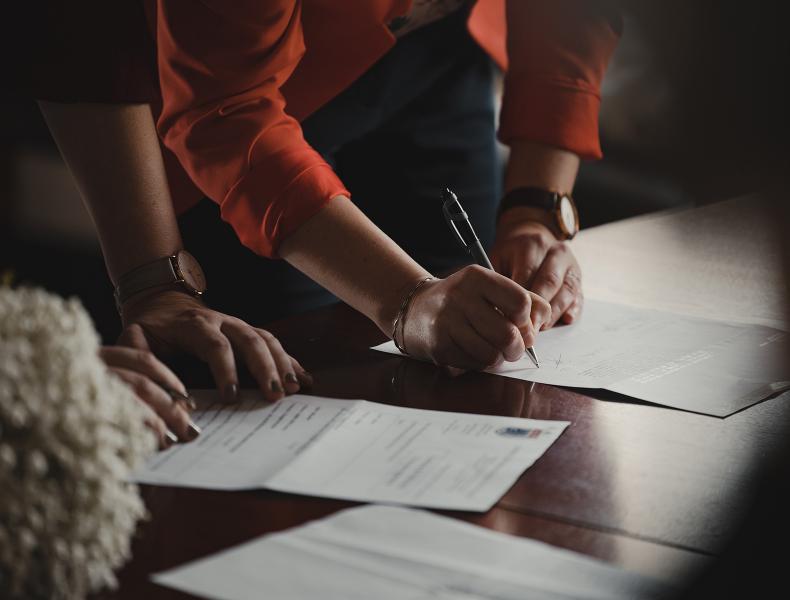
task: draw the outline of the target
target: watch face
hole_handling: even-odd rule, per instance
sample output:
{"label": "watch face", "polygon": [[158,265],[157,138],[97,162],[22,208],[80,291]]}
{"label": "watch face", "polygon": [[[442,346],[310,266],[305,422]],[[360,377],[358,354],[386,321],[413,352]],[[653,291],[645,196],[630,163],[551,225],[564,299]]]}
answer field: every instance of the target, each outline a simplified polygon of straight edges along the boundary
{"label": "watch face", "polygon": [[193,293],[202,294],[206,288],[206,283],[205,276],[200,266],[194,257],[186,251],[180,251],[176,256],[177,265],[186,285],[192,288]]}
{"label": "watch face", "polygon": [[569,196],[561,196],[559,200],[559,221],[564,234],[571,238],[578,232],[579,226],[577,212],[572,200]]}

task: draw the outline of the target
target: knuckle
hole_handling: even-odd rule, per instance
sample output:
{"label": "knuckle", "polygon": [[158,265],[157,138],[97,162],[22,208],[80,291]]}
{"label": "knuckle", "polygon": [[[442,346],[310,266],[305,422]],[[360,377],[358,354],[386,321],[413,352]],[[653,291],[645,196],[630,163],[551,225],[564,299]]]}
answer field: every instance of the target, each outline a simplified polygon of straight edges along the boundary
{"label": "knuckle", "polygon": [[515,305],[516,310],[520,313],[529,313],[532,304],[530,296],[525,292],[518,295]]}
{"label": "knuckle", "polygon": [[267,343],[272,341],[276,341],[276,340],[275,336],[268,331],[263,329],[258,329],[255,331],[257,331],[260,337],[264,339]]}
{"label": "knuckle", "polygon": [[136,377],[133,383],[133,389],[138,395],[140,397],[146,400],[153,398],[157,390],[156,387],[152,381],[146,377],[140,376],[141,377]]}
{"label": "knuckle", "polygon": [[545,253],[549,251],[553,244],[552,240],[547,239],[547,237],[539,234],[540,233],[530,233],[528,240],[529,245],[534,247]]}
{"label": "knuckle", "polygon": [[543,284],[552,287],[558,287],[562,284],[563,280],[562,276],[558,272],[551,270],[544,273],[541,278]]}
{"label": "knuckle", "polygon": [[227,339],[223,336],[215,335],[217,336],[210,336],[205,340],[205,344],[208,350],[218,352],[222,352],[230,349],[230,344]]}
{"label": "knuckle", "polygon": [[260,337],[254,332],[248,329],[243,329],[239,334],[240,341],[246,345],[258,345],[261,341]]}
{"label": "knuckle", "polygon": [[146,350],[135,350],[135,356],[136,360],[142,365],[147,366],[155,366],[158,362],[154,355],[150,351]]}
{"label": "knuckle", "polygon": [[189,323],[195,324],[204,322],[206,319],[203,309],[195,307],[193,307],[186,310],[183,314],[183,318]]}
{"label": "knuckle", "polygon": [[580,281],[576,278],[567,277],[563,283],[563,287],[569,291],[571,295],[575,296],[579,293],[580,289]]}

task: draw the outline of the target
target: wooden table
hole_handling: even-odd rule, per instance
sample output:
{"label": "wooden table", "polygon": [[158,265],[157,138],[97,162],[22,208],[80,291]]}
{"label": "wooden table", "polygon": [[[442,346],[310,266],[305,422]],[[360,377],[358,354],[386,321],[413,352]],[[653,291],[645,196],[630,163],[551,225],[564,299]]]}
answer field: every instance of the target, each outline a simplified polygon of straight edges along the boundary
{"label": "wooden table", "polygon": [[[707,562],[720,548],[746,502],[741,490],[748,488],[752,465],[777,447],[790,419],[790,393],[775,397],[723,420],[624,400],[603,393],[594,398],[573,391],[475,372],[453,377],[430,365],[367,350],[385,338],[364,318],[345,306],[336,306],[273,324],[270,328],[315,376],[314,395],[354,398],[421,408],[572,421],[572,425],[534,466],[525,473],[494,509],[483,515],[448,511],[443,513],[514,535],[527,536],[591,555],[629,569],[675,580]],[[720,317],[783,324],[784,319],[776,240],[764,234],[752,245],[747,239],[765,218],[765,206],[746,198],[690,211],[638,218],[585,231],[574,244],[585,270],[589,295],[649,306],[662,304],[693,315],[736,279],[751,286],[767,286],[764,293],[748,295],[754,318],[743,318],[743,297],[716,300]],[[148,575],[267,533],[282,530],[328,515],[353,503],[264,491],[222,492],[146,486],[142,491],[152,519],[141,527],[133,548],[134,558],[121,573],[121,588],[107,598],[184,598],[188,596],[147,582]],[[667,286],[680,286],[683,291],[667,297]],[[705,225],[703,236],[693,224]]]}

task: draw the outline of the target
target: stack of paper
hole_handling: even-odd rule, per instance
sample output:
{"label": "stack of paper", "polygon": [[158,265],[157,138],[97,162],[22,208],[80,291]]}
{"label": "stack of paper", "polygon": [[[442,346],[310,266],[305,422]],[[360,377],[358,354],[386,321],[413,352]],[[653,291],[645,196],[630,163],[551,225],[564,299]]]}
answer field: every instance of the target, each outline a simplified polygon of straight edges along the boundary
{"label": "stack of paper", "polygon": [[[670,313],[588,300],[581,319],[573,325],[557,327],[539,334],[535,347],[542,365],[538,369],[525,357],[519,361],[502,365],[487,372],[539,383],[573,387],[606,389],[648,402],[721,417],[726,416],[790,387],[790,372],[786,358],[790,353],[790,340],[785,332],[764,326],[735,324],[684,316]],[[392,341],[374,348],[385,352],[400,354]]]}
{"label": "stack of paper", "polygon": [[140,483],[220,489],[265,488],[280,491],[360,501],[409,504],[418,506],[486,512],[561,434],[569,422],[539,420],[421,410],[367,402],[294,395],[273,404],[263,403],[258,392],[244,392],[240,404],[222,405],[214,391],[196,391],[192,395],[207,407],[193,416],[204,432],[195,442],[174,447],[157,455],[135,478]]}
{"label": "stack of paper", "polygon": [[361,600],[483,600],[634,599],[668,597],[669,586],[582,555],[528,539],[514,537],[427,512],[396,507],[366,506],[345,510],[325,519],[280,533],[268,535],[221,553],[154,576],[153,581],[196,595],[223,600],[248,600],[271,597],[280,600],[326,599]]}

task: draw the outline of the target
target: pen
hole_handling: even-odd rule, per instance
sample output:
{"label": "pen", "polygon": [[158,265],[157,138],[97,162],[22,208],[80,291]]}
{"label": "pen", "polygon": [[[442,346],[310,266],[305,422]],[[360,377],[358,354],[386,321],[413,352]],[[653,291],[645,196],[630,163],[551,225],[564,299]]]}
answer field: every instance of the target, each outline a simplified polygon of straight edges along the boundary
{"label": "pen", "polygon": [[[443,203],[443,213],[448,224],[461,244],[470,254],[478,265],[493,270],[493,267],[480,242],[469,220],[468,216],[460,204],[456,196],[449,188],[445,188],[442,193]],[[533,347],[528,347],[524,350],[535,366],[539,368],[539,362]]]}

